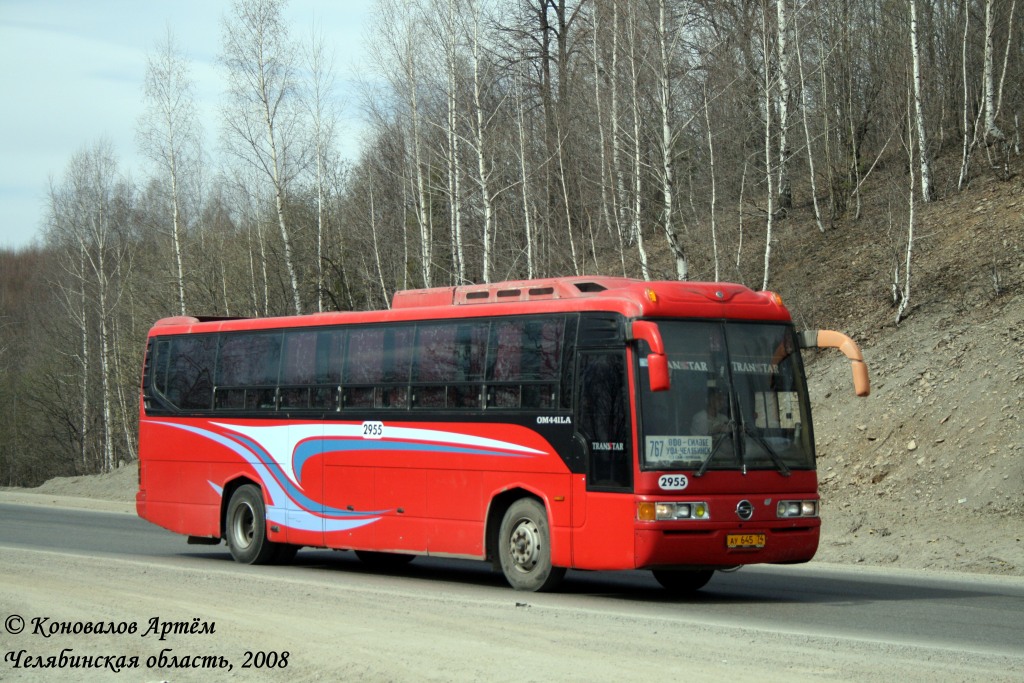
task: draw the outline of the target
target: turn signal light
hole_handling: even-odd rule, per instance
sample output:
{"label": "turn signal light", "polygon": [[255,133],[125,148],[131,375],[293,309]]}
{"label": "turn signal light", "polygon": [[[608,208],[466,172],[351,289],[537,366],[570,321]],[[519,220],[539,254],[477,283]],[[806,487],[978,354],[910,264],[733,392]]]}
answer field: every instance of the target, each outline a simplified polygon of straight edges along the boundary
{"label": "turn signal light", "polygon": [[637,517],[639,521],[703,520],[710,519],[708,506],[706,502],[639,502],[637,509]]}

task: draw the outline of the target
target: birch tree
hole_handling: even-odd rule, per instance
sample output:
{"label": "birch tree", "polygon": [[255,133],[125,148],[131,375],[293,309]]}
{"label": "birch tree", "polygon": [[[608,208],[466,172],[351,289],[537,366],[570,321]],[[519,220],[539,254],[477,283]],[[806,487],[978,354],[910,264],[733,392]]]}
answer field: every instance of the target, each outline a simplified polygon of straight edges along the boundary
{"label": "birch tree", "polygon": [[787,15],[785,0],[776,0],[777,30],[778,70],[779,152],[778,170],[779,208],[786,211],[792,208],[792,191],[789,173],[789,158],[791,154],[788,133],[791,98],[791,90],[789,82],[789,76],[791,69],[791,58],[789,42],[788,13]]}
{"label": "birch tree", "polygon": [[639,83],[641,67],[637,46],[640,36],[636,4],[630,4],[628,18],[629,62],[629,76],[631,92],[633,144],[633,205],[631,234],[637,245],[643,280],[651,279],[648,254],[644,242],[642,227],[642,204],[643,170],[641,140],[641,107]]}
{"label": "birch tree", "polygon": [[491,171],[485,139],[486,127],[484,109],[482,103],[482,94],[486,75],[482,73],[483,63],[481,40],[482,9],[475,1],[470,0],[464,12],[464,16],[468,15],[468,24],[466,28],[470,46],[470,61],[472,74],[473,146],[477,163],[477,175],[474,179],[478,186],[481,210],[481,227],[483,248],[482,261],[482,280],[486,283],[491,282],[492,254],[492,234],[494,230],[494,211],[491,184]]}
{"label": "birch tree", "polygon": [[[913,125],[911,125],[911,113],[909,105],[907,111],[907,139],[905,146],[908,157],[909,180],[907,232],[905,254],[905,261],[901,277],[900,263],[898,254],[894,268],[893,289],[893,297],[897,307],[895,321],[897,325],[903,320],[909,307],[911,288],[911,267],[914,242],[915,212],[915,189]],[[919,154],[922,147],[918,141]]]}
{"label": "birch tree", "polygon": [[439,38],[441,43],[445,77],[445,133],[446,143],[445,152],[446,182],[449,201],[449,222],[450,244],[456,280],[459,285],[468,283],[463,235],[461,182],[463,173],[460,148],[458,93],[460,89],[459,70],[460,53],[458,28],[460,7],[455,0],[435,0]]}
{"label": "birch tree", "polygon": [[994,34],[995,30],[995,0],[985,0],[985,31],[983,81],[983,106],[985,126],[984,136],[987,142],[1002,141],[1005,136],[996,123],[997,113],[994,58],[995,54]]}
{"label": "birch tree", "polygon": [[[602,15],[595,6],[591,32],[591,56],[593,72],[594,100],[598,138],[600,177],[600,202],[602,218],[608,233],[616,238],[622,275],[627,275],[625,248],[618,212],[618,201],[615,187],[609,180],[615,176],[615,169],[609,167],[608,146],[602,101],[602,80],[608,81],[613,92],[618,87],[614,76],[616,59],[614,52],[617,48],[617,36],[613,35],[612,39],[611,78],[602,79],[602,70],[606,68],[599,49],[598,37],[602,27],[600,20]],[[612,3],[612,30],[617,32],[617,3]],[[614,95],[611,111],[611,118],[617,117],[617,108]],[[613,149],[617,149],[617,141],[612,140]]]}
{"label": "birch tree", "polygon": [[918,26],[916,0],[909,0],[910,6],[910,37],[912,56],[913,78],[913,86],[917,140],[919,147],[919,157],[922,195],[923,201],[928,202],[934,197],[931,185],[931,170],[928,149],[925,122],[924,118],[920,58],[918,39]]}
{"label": "birch tree", "polygon": [[764,250],[762,290],[767,290],[769,281],[771,251],[773,235],[774,203],[772,156],[772,138],[771,73],[769,63],[769,47],[767,25],[767,18],[763,12],[762,19],[763,75],[764,150],[765,164],[765,172],[767,196],[765,251]]}
{"label": "birch tree", "polygon": [[324,265],[326,257],[325,248],[327,214],[328,168],[334,155],[334,148],[338,115],[334,102],[335,74],[333,57],[327,50],[323,34],[315,29],[305,50],[305,57],[309,78],[305,104],[310,119],[314,159],[314,184],[316,195],[316,269],[317,311],[324,312],[324,295],[326,288]]}
{"label": "birch tree", "polygon": [[687,281],[689,264],[685,251],[673,223],[674,178],[673,173],[675,135],[673,128],[673,115],[671,99],[671,44],[675,41],[674,33],[668,25],[673,21],[667,16],[666,0],[658,0],[657,36],[659,53],[658,84],[658,95],[661,119],[661,184],[663,229],[671,252],[675,261],[677,280]]}
{"label": "birch tree", "polygon": [[100,458],[97,469],[102,472],[112,471],[115,462],[114,413],[115,381],[112,356],[113,313],[119,295],[117,275],[126,256],[125,248],[118,237],[118,171],[112,148],[108,141],[101,141],[92,147],[78,152],[71,160],[62,185],[51,191],[51,222],[49,238],[62,249],[73,284],[64,297],[68,312],[77,323],[81,331],[82,408],[83,418],[81,438],[87,444],[92,355],[91,330],[96,330],[96,348],[100,386],[99,397],[101,415]]}
{"label": "birch tree", "polygon": [[290,287],[294,313],[302,314],[303,307],[292,237],[285,209],[292,183],[302,168],[305,156],[296,99],[296,52],[283,17],[285,0],[235,0],[232,17],[224,21],[222,60],[228,71],[229,101],[224,110],[225,142],[228,151],[245,164],[257,169],[270,183],[283,250],[283,259]]}
{"label": "birch tree", "polygon": [[424,287],[432,287],[432,254],[433,230],[428,212],[427,171],[427,156],[425,141],[425,119],[420,93],[425,75],[422,70],[423,50],[426,45],[422,8],[416,0],[378,0],[378,40],[371,47],[378,65],[394,91],[401,105],[399,110],[407,125],[409,153],[407,157],[407,170],[403,171],[412,185],[414,200],[414,214],[419,235],[420,255],[420,274]]}
{"label": "birch tree", "polygon": [[808,87],[805,78],[799,30],[795,28],[794,33],[796,39],[795,44],[800,85],[800,93],[801,113],[809,171],[809,176],[815,219],[819,232],[824,233],[825,229],[821,217],[818,195],[813,148],[809,122],[807,98],[807,91]]}
{"label": "birch tree", "polygon": [[139,124],[137,139],[141,149],[156,165],[161,182],[167,186],[168,195],[170,233],[179,311],[182,316],[186,314],[185,275],[183,257],[183,237],[185,229],[182,206],[184,189],[197,169],[200,158],[200,131],[194,97],[194,89],[187,62],[181,53],[169,28],[165,36],[147,60],[144,87],[146,110]]}

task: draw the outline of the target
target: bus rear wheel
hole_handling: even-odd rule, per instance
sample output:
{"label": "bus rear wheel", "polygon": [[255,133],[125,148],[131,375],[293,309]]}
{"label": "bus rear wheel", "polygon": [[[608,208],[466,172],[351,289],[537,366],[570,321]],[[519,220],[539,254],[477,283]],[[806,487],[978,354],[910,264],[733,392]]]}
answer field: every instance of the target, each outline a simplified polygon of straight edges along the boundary
{"label": "bus rear wheel", "polygon": [[548,522],[544,507],[536,500],[524,497],[514,502],[505,514],[499,530],[498,551],[500,564],[505,578],[514,589],[524,591],[547,591],[552,589],[564,578],[565,568],[551,566],[550,534]]}
{"label": "bus rear wheel", "polygon": [[715,570],[651,570],[654,577],[662,587],[676,595],[685,595],[694,593],[704,587],[711,580]]}
{"label": "bus rear wheel", "polygon": [[228,504],[225,525],[225,538],[232,557],[239,563],[248,564],[266,564],[274,562],[278,558],[279,545],[266,539],[266,513],[260,489],[253,485],[243,485],[233,493]]}

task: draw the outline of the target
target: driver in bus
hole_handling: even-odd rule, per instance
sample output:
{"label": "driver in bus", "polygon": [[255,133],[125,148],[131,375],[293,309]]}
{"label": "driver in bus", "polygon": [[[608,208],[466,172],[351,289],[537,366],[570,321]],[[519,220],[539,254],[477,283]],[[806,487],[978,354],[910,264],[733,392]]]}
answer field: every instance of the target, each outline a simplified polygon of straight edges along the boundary
{"label": "driver in bus", "polygon": [[729,415],[727,395],[715,387],[710,387],[707,396],[707,405],[705,409],[697,412],[694,416],[691,425],[691,433],[695,434],[708,435],[722,434],[729,430]]}

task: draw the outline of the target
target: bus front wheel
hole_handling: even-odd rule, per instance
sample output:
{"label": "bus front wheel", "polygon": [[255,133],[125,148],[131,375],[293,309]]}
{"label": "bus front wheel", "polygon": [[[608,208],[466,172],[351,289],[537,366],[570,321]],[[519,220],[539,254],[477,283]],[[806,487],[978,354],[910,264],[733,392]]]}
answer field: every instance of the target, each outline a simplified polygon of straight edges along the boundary
{"label": "bus front wheel", "polygon": [[245,564],[267,564],[273,562],[278,554],[278,545],[266,539],[266,513],[260,489],[253,485],[242,485],[231,495],[227,510],[225,528],[226,541],[232,557],[238,562]]}
{"label": "bus front wheel", "polygon": [[565,575],[565,568],[551,566],[550,534],[548,522],[544,507],[536,500],[524,497],[514,502],[505,513],[499,532],[498,551],[501,568],[507,581],[514,589],[524,591],[545,591],[553,589]]}

